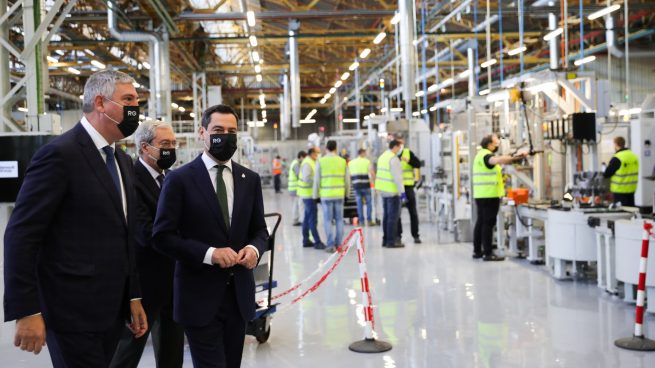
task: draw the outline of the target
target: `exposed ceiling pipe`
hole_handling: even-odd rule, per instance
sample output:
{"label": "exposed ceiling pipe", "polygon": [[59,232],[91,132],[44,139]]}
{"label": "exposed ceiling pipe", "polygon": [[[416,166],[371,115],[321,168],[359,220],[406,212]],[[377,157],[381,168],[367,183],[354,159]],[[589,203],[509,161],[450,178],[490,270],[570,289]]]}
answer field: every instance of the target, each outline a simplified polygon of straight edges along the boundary
{"label": "exposed ceiling pipe", "polygon": [[113,37],[121,41],[134,42],[147,42],[149,46],[150,67],[149,80],[150,85],[149,112],[149,117],[153,117],[170,116],[170,106],[162,106],[162,100],[161,81],[162,77],[160,68],[161,56],[161,39],[157,34],[150,32],[120,31],[117,25],[117,17],[113,9],[113,2],[108,2],[107,16],[108,24],[108,30]]}
{"label": "exposed ceiling pipe", "polygon": [[300,26],[300,22],[296,20],[291,20],[289,23],[289,55],[290,73],[289,77],[290,85],[290,94],[291,98],[290,102],[291,108],[291,120],[293,128],[300,128],[301,100],[300,75],[299,64],[298,43],[295,34],[298,30]]}
{"label": "exposed ceiling pipe", "polygon": [[615,57],[619,58],[623,57],[624,53],[616,47],[616,34],[614,28],[614,21],[612,15],[605,16],[606,34],[606,41],[608,50],[611,55]]}
{"label": "exposed ceiling pipe", "polygon": [[[331,18],[337,19],[350,18],[376,18],[395,15],[393,10],[375,10],[354,9],[350,10],[341,10],[311,11],[270,11],[255,13],[256,19],[270,20],[279,19],[308,19]],[[244,10],[243,12],[232,12],[210,13],[212,14],[203,13],[185,12],[177,16],[175,20],[198,21],[233,21],[246,20],[246,14]]]}

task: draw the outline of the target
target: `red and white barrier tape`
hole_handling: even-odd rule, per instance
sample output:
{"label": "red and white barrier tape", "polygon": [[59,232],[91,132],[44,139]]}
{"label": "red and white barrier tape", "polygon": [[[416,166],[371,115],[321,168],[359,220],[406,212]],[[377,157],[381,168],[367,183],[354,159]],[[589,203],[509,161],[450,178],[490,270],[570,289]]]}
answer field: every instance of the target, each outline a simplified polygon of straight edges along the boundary
{"label": "red and white barrier tape", "polygon": [[653,236],[652,230],[653,228],[653,224],[645,220],[643,225],[642,246],[639,267],[639,275],[637,292],[636,309],[635,326],[634,337],[643,337],[643,320],[645,296],[645,290],[646,274],[649,246],[650,237]]}

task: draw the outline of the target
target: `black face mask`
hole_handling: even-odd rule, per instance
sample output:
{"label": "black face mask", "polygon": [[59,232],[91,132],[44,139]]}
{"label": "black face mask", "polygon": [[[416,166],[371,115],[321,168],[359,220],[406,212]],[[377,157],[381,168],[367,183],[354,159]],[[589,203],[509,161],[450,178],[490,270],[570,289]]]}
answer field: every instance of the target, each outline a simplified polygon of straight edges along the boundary
{"label": "black face mask", "polygon": [[233,156],[237,149],[237,135],[233,133],[227,133],[223,134],[210,134],[210,142],[209,153],[215,158],[220,161],[224,162],[229,160]]}
{"label": "black face mask", "polygon": [[110,99],[106,98],[107,100],[112,102],[122,107],[123,109],[123,120],[119,122],[109,117],[105,112],[105,116],[117,124],[118,129],[119,129],[125,138],[131,135],[135,132],[139,125],[139,118],[140,110],[139,106],[125,106],[114,101]]}
{"label": "black face mask", "polygon": [[[175,163],[176,159],[176,148],[165,149],[167,148],[158,148],[160,154],[160,158],[156,159],[156,163],[159,168],[163,170],[167,170]],[[151,155],[150,157],[154,159]]]}

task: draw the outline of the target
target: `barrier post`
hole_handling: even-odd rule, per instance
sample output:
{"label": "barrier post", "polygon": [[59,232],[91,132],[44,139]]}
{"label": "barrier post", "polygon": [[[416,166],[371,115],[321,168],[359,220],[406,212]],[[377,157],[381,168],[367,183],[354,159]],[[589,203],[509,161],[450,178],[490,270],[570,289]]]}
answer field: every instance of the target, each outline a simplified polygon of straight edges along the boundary
{"label": "barrier post", "polygon": [[[636,311],[634,335],[631,337],[618,339],[614,342],[616,346],[624,349],[642,351],[655,351],[655,341],[649,339],[644,336],[643,327],[644,304],[645,298],[645,288],[649,243],[652,232],[653,224],[644,219],[642,242],[642,247],[639,268],[639,275],[636,306]],[[655,296],[651,296],[652,300]]]}
{"label": "barrier post", "polygon": [[357,253],[360,275],[362,294],[362,303],[364,311],[365,323],[365,330],[364,339],[353,343],[348,346],[351,351],[363,353],[377,353],[389,351],[392,347],[390,343],[377,340],[374,333],[374,316],[372,304],[372,298],[368,278],[365,259],[364,241],[361,227],[357,231]]}

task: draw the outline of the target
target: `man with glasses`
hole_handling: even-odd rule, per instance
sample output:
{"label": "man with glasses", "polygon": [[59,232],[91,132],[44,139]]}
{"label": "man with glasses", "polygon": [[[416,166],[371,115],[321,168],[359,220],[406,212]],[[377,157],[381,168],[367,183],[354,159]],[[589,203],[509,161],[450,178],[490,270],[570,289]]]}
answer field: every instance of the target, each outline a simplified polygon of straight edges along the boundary
{"label": "man with glasses", "polygon": [[149,329],[141,338],[134,338],[129,330],[125,330],[112,361],[111,367],[120,368],[137,368],[151,330],[156,363],[158,368],[180,368],[183,363],[184,331],[173,319],[173,281],[175,261],[152,248],[152,227],[155,216],[160,192],[168,169],[175,163],[177,144],[175,134],[170,124],[152,120],[141,123],[135,134],[135,144],[139,151],[139,157],[134,164],[135,178],[135,187],[139,205],[136,255],[143,296],[143,305],[147,315]]}

